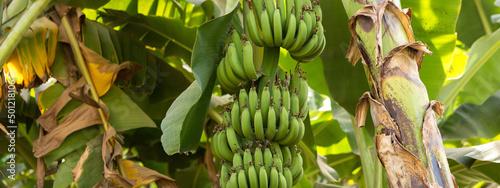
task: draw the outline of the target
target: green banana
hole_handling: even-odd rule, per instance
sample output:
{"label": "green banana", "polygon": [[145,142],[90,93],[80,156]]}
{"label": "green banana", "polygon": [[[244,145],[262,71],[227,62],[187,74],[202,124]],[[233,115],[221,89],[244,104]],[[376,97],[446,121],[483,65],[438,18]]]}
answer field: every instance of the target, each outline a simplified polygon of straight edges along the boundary
{"label": "green banana", "polygon": [[218,130],[214,130],[216,131],[212,138],[212,143],[213,145],[211,146],[212,152],[217,158],[222,158],[218,149],[218,144],[219,146],[218,139],[219,135],[220,137],[220,132]]}
{"label": "green banana", "polygon": [[[286,20],[287,18],[286,23],[290,22],[289,21],[289,19],[290,15],[294,15],[294,14],[293,10],[292,10],[295,5],[294,0],[286,0]],[[288,28],[289,25],[285,26]]]}
{"label": "green banana", "polygon": [[230,66],[233,71],[236,75],[237,76],[242,79],[248,79],[242,64],[239,57],[238,58],[238,53],[242,53],[242,50],[241,52],[237,50],[235,43],[233,42],[234,43],[230,43],[227,52],[228,52],[226,55],[226,61],[229,61]]}
{"label": "green banana", "polygon": [[302,107],[306,104],[308,96],[308,90],[309,92],[307,81],[305,77],[302,77],[299,82],[300,86],[299,97],[298,95],[299,103],[299,108],[302,109]]}
{"label": "green banana", "polygon": [[269,83],[269,81],[268,81],[262,92],[260,100],[260,105],[262,112],[263,122],[266,122],[267,124],[267,119],[269,108],[269,106],[271,102],[269,87],[267,86]]}
{"label": "green banana", "polygon": [[231,175],[229,181],[227,183],[226,187],[230,188],[233,187],[238,187],[238,178],[237,176],[239,175],[235,172],[231,173]]}
{"label": "green banana", "polygon": [[268,188],[268,173],[267,173],[265,168],[263,167],[261,167],[259,171],[259,187],[262,188]]}
{"label": "green banana", "polygon": [[255,140],[255,135],[252,129],[251,120],[251,114],[249,110],[246,106],[242,106],[243,109],[241,117],[241,122],[242,132],[245,138],[252,140]]}
{"label": "green banana", "polygon": [[[234,131],[236,131],[236,132],[239,136],[243,136],[243,134],[241,126],[240,117],[240,106],[238,100],[235,100],[232,107],[231,112],[231,123],[233,127]],[[240,91],[240,98],[243,99],[244,102],[245,100],[241,95],[241,89]],[[244,89],[243,90],[244,92]]]}
{"label": "green banana", "polygon": [[272,159],[273,156],[270,148],[268,147],[266,147],[264,151],[264,162],[263,166],[266,171],[267,174],[270,174],[271,166],[273,164]]}
{"label": "green banana", "polygon": [[313,28],[314,30],[313,23],[313,19],[315,23],[315,21],[313,17],[312,19],[311,16],[308,12],[310,11],[308,11],[307,10],[302,12],[303,19],[306,24],[307,29],[306,36],[306,41],[311,36],[312,32]]}
{"label": "green banana", "polygon": [[245,171],[245,172],[248,177],[248,169],[250,165],[253,161],[253,159],[251,151],[248,147],[244,152],[243,157],[243,164]]}
{"label": "green banana", "polygon": [[298,93],[295,93],[295,92],[291,94],[291,115],[295,115],[297,116],[300,112],[299,100]]}
{"label": "green banana", "polygon": [[[265,10],[267,10],[268,17],[271,18],[273,17],[274,13],[276,8],[274,4],[274,0],[264,0]],[[270,20],[270,24],[274,23],[272,22],[274,21]],[[262,17],[261,18],[262,20]]]}
{"label": "green banana", "polygon": [[307,118],[308,112],[308,103],[304,103],[306,104],[301,108],[299,118],[303,121],[305,121],[306,116]]}
{"label": "green banana", "polygon": [[257,17],[259,18],[259,22],[261,22],[260,17],[261,14],[264,8],[264,4],[263,0],[248,0],[249,3],[253,2],[254,8],[256,12]]}
{"label": "green banana", "polygon": [[[282,35],[282,25],[280,11],[274,11],[273,20],[272,24],[273,24],[274,43],[275,46],[281,46],[282,40],[283,40]],[[283,0],[279,0],[277,1],[281,1]]]}
{"label": "green banana", "polygon": [[243,59],[243,54],[241,53],[243,49],[242,46],[240,35],[236,30],[237,29],[233,29],[231,32],[231,39],[234,44],[235,44],[237,55],[240,61],[240,63]]}
{"label": "green banana", "polygon": [[297,32],[295,41],[292,44],[288,49],[290,51],[295,51],[301,48],[305,42],[307,38],[307,26],[304,20],[302,19],[300,19],[299,23],[299,27],[298,32]]}
{"label": "green banana", "polygon": [[303,10],[303,4],[304,4],[303,0],[295,0],[294,6],[295,4],[294,14],[297,19],[299,19],[301,16],[301,14]]}
{"label": "green banana", "polygon": [[248,187],[247,182],[246,174],[245,171],[247,170],[240,170],[242,171],[238,172],[238,184],[239,188],[246,188]]}
{"label": "green banana", "polygon": [[291,188],[293,185],[293,177],[291,172],[289,168],[287,167],[288,168],[284,168],[283,174],[286,180],[286,184],[288,188]]}
{"label": "green banana", "polygon": [[274,109],[274,103],[272,103],[268,113],[267,120],[267,128],[265,134],[265,138],[269,140],[272,140],[274,137],[276,133],[276,115]]}
{"label": "green banana", "polygon": [[297,22],[294,14],[290,14],[288,19],[287,22],[287,30],[286,35],[283,41],[282,47],[286,49],[287,49],[291,46],[294,41],[296,32],[296,26]]}
{"label": "green banana", "polygon": [[246,171],[248,171],[248,183],[250,184],[250,188],[258,188],[259,186],[258,178],[257,173],[255,166],[251,161],[249,167]]}
{"label": "green banana", "polygon": [[314,34],[299,50],[295,51],[290,51],[290,54],[296,57],[303,57],[307,55],[310,55],[319,44],[320,44],[321,40],[318,39],[318,35],[316,34]]}
{"label": "green banana", "polygon": [[243,160],[241,154],[238,152],[233,155],[232,164],[233,164],[233,168],[235,168],[236,172],[239,172],[243,167]]}
{"label": "green banana", "polygon": [[[224,62],[224,64],[222,64],[218,65],[223,67],[221,67],[224,71],[225,69],[225,77],[226,75],[230,83],[232,83],[233,86],[238,86],[239,84],[246,85],[246,83],[247,81],[243,79],[238,77],[233,71],[233,69],[230,64],[228,55],[227,53]],[[224,74],[221,75],[224,77]],[[221,73],[223,72],[221,69]]]}
{"label": "green banana", "polygon": [[314,50],[314,52],[310,53],[312,54],[304,57],[300,57],[290,56],[295,59],[300,59],[302,64],[303,63],[309,62],[313,60],[323,52],[326,46],[326,39],[323,35],[320,45],[318,45],[318,48]]}
{"label": "green banana", "polygon": [[258,140],[263,140],[265,139],[264,126],[263,116],[262,111],[261,109],[257,109],[254,118],[254,126],[256,138]]}
{"label": "green banana", "polygon": [[269,175],[269,187],[273,188],[277,188],[279,184],[279,174],[276,168],[277,167],[272,167]]}
{"label": "green banana", "polygon": [[292,156],[291,152],[289,147],[285,146],[281,146],[281,150],[283,155],[283,165],[291,164]]}
{"label": "green banana", "polygon": [[222,158],[229,161],[233,159],[233,155],[234,155],[230,148],[228,147],[228,143],[227,139],[226,130],[222,130],[219,137],[218,144],[219,151],[220,153]]}
{"label": "green banana", "polygon": [[293,185],[295,185],[300,182],[301,178],[302,180],[303,175],[304,171],[303,173],[303,168],[301,167],[299,171],[299,175],[298,173],[297,176],[294,176],[293,181]]}
{"label": "green banana", "polygon": [[281,105],[281,101],[280,103],[281,97],[281,93],[280,86],[277,84],[276,84],[273,89],[273,95],[272,106],[273,106],[276,119],[280,120],[279,119],[279,115],[275,112],[278,112]]}
{"label": "green banana", "polygon": [[[287,86],[287,82],[285,79],[285,84],[282,88],[281,86],[282,101],[281,99],[282,105],[288,112],[290,109],[290,93]],[[281,120],[281,117],[280,118]]]}
{"label": "green banana", "polygon": [[271,151],[274,151],[275,154],[277,154],[280,160],[283,161],[283,158],[281,148],[279,143],[275,141],[272,141],[271,144]]}
{"label": "green banana", "polygon": [[[248,2],[243,4],[250,9],[247,11],[246,12],[244,17],[245,19],[246,28],[247,28],[249,36],[253,43],[257,45],[258,46],[264,46],[264,42],[260,36],[258,26],[255,18],[254,11],[249,7],[248,3],[252,3],[249,0]],[[257,2],[260,0],[255,0],[254,3],[255,4],[259,4],[255,2]],[[262,11],[257,11],[257,15],[260,15],[260,12]],[[256,10],[259,10],[257,7]],[[259,9],[262,10],[262,8]]]}
{"label": "green banana", "polygon": [[318,21],[320,24],[322,21],[322,9],[321,9],[319,0],[313,2],[314,6],[314,8],[313,8],[315,13],[319,20]]}
{"label": "green banana", "polygon": [[234,126],[227,126],[226,129],[227,140],[231,150],[233,151],[231,152],[235,152],[241,149],[240,145],[238,141],[238,137],[234,128],[232,127]]}
{"label": "green banana", "polygon": [[234,92],[235,87],[234,86],[229,80],[229,79],[226,74],[224,67],[224,64],[225,58],[222,58],[222,59],[217,69],[217,79],[223,90],[230,93]]}
{"label": "green banana", "polygon": [[226,185],[228,181],[229,170],[227,164],[228,163],[223,163],[221,167],[221,171],[220,175],[219,184],[221,187],[226,187]]}
{"label": "green banana", "polygon": [[277,154],[275,155],[273,155],[273,160],[274,164],[278,170],[278,172],[282,172],[283,168],[283,164],[281,159],[280,158],[281,156]]}
{"label": "green banana", "polygon": [[[280,29],[285,30],[286,28],[285,29],[286,23],[285,25],[286,21],[286,8],[284,2],[286,0],[277,0],[276,2],[276,6],[279,11],[280,13],[280,19],[281,17],[280,23],[282,24],[280,24],[282,28]],[[278,11],[274,11],[277,12],[278,12]],[[276,14],[275,12],[274,14]]]}
{"label": "green banana", "polygon": [[251,118],[253,118],[255,114],[256,110],[256,109],[258,106],[258,101],[259,101],[257,92],[255,87],[253,86],[252,86],[249,93],[249,103],[248,107],[250,111]]}
{"label": "green banana", "polygon": [[[248,106],[248,94],[245,89],[242,85],[238,85],[241,87],[239,92],[238,97],[239,105],[241,106],[245,105]],[[241,109],[240,112],[241,114]]]}
{"label": "green banana", "polygon": [[259,164],[263,165],[264,163],[264,158],[261,146],[263,145],[259,144],[258,145],[255,150],[254,153],[254,157],[253,155],[254,161],[254,166],[256,171],[259,171],[260,170],[261,166],[259,166]]}
{"label": "green banana", "polygon": [[280,145],[290,146],[294,142],[298,135],[299,131],[299,123],[296,116],[292,115],[290,123],[290,129],[287,135],[283,139],[278,141]]}
{"label": "green banana", "polygon": [[287,110],[283,107],[281,107],[280,110],[280,120],[278,129],[275,135],[274,140],[280,140],[286,137],[287,133],[288,133],[289,121],[289,116]]}
{"label": "green banana", "polygon": [[268,10],[266,9],[265,8],[261,14],[261,27],[264,41],[265,45],[269,47],[273,47],[275,46],[274,43],[273,34],[270,21],[268,14]]}
{"label": "green banana", "polygon": [[299,150],[295,152],[292,152],[292,163],[290,167],[290,171],[292,172],[293,177],[295,177],[299,174],[302,167],[303,161],[302,156],[299,154],[300,150]]}
{"label": "green banana", "polygon": [[305,126],[302,120],[299,119],[298,121],[299,125],[299,130],[298,135],[292,143],[291,145],[295,145],[299,143],[301,141],[305,134]]}
{"label": "green banana", "polygon": [[279,179],[280,177],[279,182],[279,188],[287,188],[287,180],[282,171],[280,172],[279,173]]}
{"label": "green banana", "polygon": [[243,63],[245,72],[248,79],[258,79],[259,77],[259,76],[256,71],[254,66],[253,55],[253,49],[252,45],[250,41],[245,41],[243,47]]}

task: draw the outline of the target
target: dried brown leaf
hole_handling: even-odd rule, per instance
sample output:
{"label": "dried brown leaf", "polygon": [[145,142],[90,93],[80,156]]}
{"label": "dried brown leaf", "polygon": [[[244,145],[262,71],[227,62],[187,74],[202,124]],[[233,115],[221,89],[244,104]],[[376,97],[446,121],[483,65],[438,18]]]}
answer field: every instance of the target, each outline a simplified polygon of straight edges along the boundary
{"label": "dried brown leaf", "polygon": [[[37,188],[42,188],[44,187],[44,183],[45,173],[46,175],[45,169],[44,158],[42,157],[38,157],[37,160],[37,167],[36,171],[37,177]],[[39,134],[39,138],[45,137],[44,136],[44,132],[42,127],[40,127]]]}
{"label": "dried brown leaf", "polygon": [[162,188],[175,188],[179,187],[178,183],[173,179],[157,172],[148,168],[139,165],[129,160],[122,160],[124,166],[126,171],[127,177],[128,178],[134,180],[136,180],[136,184],[133,188],[141,186],[146,185],[154,181]]}

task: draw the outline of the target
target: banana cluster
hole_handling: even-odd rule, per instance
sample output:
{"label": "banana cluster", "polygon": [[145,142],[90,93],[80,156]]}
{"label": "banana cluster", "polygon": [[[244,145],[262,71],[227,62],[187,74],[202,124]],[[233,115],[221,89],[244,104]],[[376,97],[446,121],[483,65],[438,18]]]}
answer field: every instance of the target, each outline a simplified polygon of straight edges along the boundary
{"label": "banana cluster", "polygon": [[302,62],[309,62],[322,53],[326,45],[326,39],[324,35],[324,29],[322,23],[322,12],[319,4],[319,0],[292,0],[245,0],[244,9],[245,28],[247,31],[250,39],[258,46],[264,46],[272,47],[276,46],[286,48],[293,58]]}
{"label": "banana cluster", "polygon": [[307,97],[308,93],[307,81],[303,76],[304,72],[297,67],[290,75],[285,75],[283,80],[277,78],[275,83],[259,83],[266,84],[261,93],[257,91],[255,86],[251,87],[248,92],[243,88],[238,93],[231,107],[225,107],[222,113],[222,124],[214,129],[215,133],[211,141],[214,155],[231,164],[223,164],[221,171],[220,186],[237,187],[257,186],[264,187],[276,187],[280,184],[284,187],[290,187],[299,181],[302,176],[302,159],[293,148],[301,141],[305,133],[304,119],[308,113]]}
{"label": "banana cluster", "polygon": [[229,93],[235,93],[239,90],[240,86],[246,86],[252,80],[256,80],[262,75],[255,70],[261,67],[259,65],[255,65],[256,61],[253,60],[253,47],[251,42],[245,39],[241,40],[241,38],[239,34],[236,30],[232,30],[230,35],[231,35],[227,44],[224,51],[224,56],[218,66],[217,71],[217,79],[223,90]]}
{"label": "banana cluster", "polygon": [[52,65],[55,58],[57,41],[58,29],[57,25],[47,18],[45,17],[41,17],[33,22],[29,29],[24,33],[23,38],[19,43],[16,49],[9,57],[6,63],[3,67],[6,80],[14,80],[17,86],[24,88],[30,88],[34,87],[38,84],[46,81],[50,75]]}
{"label": "banana cluster", "polygon": [[300,150],[296,147],[281,146],[276,142],[265,141],[265,146],[261,146],[261,142],[257,142],[257,146],[234,153],[232,160],[228,161],[223,160],[220,172],[219,173],[219,186],[223,188],[250,187],[250,188],[265,187],[291,187],[299,182],[303,175],[303,160],[300,154]]}

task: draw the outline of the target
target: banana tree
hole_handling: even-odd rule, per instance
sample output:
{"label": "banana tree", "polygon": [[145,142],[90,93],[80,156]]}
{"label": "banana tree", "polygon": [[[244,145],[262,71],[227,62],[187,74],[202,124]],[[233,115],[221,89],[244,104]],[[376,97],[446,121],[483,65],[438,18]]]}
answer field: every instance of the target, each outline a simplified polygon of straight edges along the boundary
{"label": "banana tree", "polygon": [[437,127],[435,112],[442,117],[443,105],[436,101],[430,101],[425,86],[420,79],[418,72],[425,53],[432,54],[424,43],[415,40],[410,24],[411,16],[411,8],[403,12],[394,2],[382,1],[367,4],[350,18],[348,23],[352,37],[347,55],[353,66],[361,58],[365,68],[365,72],[371,91],[363,94],[356,108],[356,124],[359,128],[365,125],[366,110],[370,109],[376,133],[374,140],[378,158],[387,171],[388,182],[391,187],[455,187],[454,178],[450,172],[440,133]]}

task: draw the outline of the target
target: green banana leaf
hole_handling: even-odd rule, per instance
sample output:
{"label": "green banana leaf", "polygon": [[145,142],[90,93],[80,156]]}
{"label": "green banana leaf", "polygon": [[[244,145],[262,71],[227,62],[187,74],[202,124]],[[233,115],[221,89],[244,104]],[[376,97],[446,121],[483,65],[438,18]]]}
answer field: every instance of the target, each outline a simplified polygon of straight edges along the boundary
{"label": "green banana leaf", "polygon": [[[500,13],[500,8],[494,5],[495,0],[462,0],[460,15],[457,22],[456,28],[458,40],[459,40],[466,44],[466,46],[470,48],[475,41],[481,37],[485,35],[494,31],[500,27],[500,24],[496,23],[496,24],[489,20],[491,15]],[[484,16],[485,20],[482,20],[481,16]],[[489,28],[489,32],[487,33],[486,28]]]}
{"label": "green banana leaf", "polygon": [[193,72],[196,79],[173,103],[167,112],[165,117],[161,124],[163,134],[161,139],[165,152],[170,155],[177,153],[181,153],[190,151],[193,152],[198,146],[202,134],[205,117],[207,113],[213,88],[216,80],[215,69],[220,60],[219,54],[222,54],[226,34],[229,30],[225,26],[233,21],[233,16],[237,11],[235,4],[231,13],[212,20],[202,25],[198,30],[198,34],[194,50],[192,62]]}

